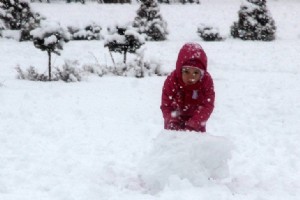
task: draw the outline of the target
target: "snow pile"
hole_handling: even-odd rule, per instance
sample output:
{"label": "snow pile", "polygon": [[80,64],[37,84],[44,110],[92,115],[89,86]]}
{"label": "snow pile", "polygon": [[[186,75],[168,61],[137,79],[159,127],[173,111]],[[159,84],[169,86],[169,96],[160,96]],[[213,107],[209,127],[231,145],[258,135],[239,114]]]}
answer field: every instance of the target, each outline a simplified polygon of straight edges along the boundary
{"label": "snow pile", "polygon": [[208,184],[210,180],[216,180],[223,179],[229,176],[229,171],[227,163],[231,156],[231,150],[234,148],[230,141],[222,137],[218,137],[207,134],[167,131],[163,131],[154,141],[153,148],[145,157],[142,161],[140,168],[142,171],[140,172],[141,178],[144,182],[145,186],[150,193],[156,193],[162,190],[167,186],[179,183],[182,181],[188,184],[198,187]]}

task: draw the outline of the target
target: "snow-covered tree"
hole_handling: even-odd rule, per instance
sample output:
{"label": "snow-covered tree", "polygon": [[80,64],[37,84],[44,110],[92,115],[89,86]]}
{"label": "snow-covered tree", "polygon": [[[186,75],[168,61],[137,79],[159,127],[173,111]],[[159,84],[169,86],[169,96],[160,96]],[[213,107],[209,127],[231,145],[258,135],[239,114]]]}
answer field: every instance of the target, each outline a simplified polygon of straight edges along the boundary
{"label": "snow-covered tree", "polygon": [[27,40],[31,39],[30,38],[30,31],[37,27],[42,19],[43,19],[40,15],[39,13],[32,12],[28,0],[1,0],[0,5],[0,18],[4,23],[6,29],[15,30],[21,30],[21,36],[20,41]]}
{"label": "snow-covered tree", "polygon": [[61,27],[59,23],[53,22],[43,21],[39,27],[31,31],[30,34],[32,35],[33,39],[34,46],[37,48],[47,52],[49,60],[48,63],[49,79],[51,82],[51,53],[56,53],[54,54],[60,55],[60,50],[64,49],[63,48],[64,43],[69,41],[70,37],[68,31]]}
{"label": "snow-covered tree", "polygon": [[238,21],[234,23],[231,27],[231,35],[235,38],[240,38],[244,40],[257,40],[270,41],[275,39],[275,35],[276,29],[275,23],[268,10],[266,4],[266,0],[244,0],[240,8],[239,13],[239,17]]}
{"label": "snow-covered tree", "polygon": [[164,21],[161,15],[159,5],[156,0],[141,0],[141,4],[139,9],[137,11],[137,15],[134,20],[133,25],[133,27],[137,28],[138,32],[146,35],[146,40],[156,41],[160,41],[168,39],[167,38],[168,31],[167,30],[167,25],[166,21]]}
{"label": "snow-covered tree", "polygon": [[126,57],[127,53],[134,53],[145,43],[144,38],[144,37],[137,32],[134,28],[128,25],[117,25],[114,27],[110,27],[109,26],[108,31],[110,35],[105,39],[104,46],[108,48],[111,53],[111,51],[120,53],[124,55],[123,63],[126,63]]}

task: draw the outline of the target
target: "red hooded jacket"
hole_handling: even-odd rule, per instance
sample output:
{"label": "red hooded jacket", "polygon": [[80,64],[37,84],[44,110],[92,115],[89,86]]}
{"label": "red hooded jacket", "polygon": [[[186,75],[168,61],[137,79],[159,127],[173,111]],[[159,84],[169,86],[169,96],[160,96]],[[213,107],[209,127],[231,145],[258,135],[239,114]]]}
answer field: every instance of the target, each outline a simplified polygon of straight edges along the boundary
{"label": "red hooded jacket", "polygon": [[[161,110],[162,110],[164,121],[164,128],[174,130],[188,130],[200,132],[206,132],[206,123],[210,116],[214,108],[215,95],[213,81],[210,75],[207,71],[207,57],[204,51],[200,45],[196,43],[187,43],[180,50],[176,64],[176,68],[167,78],[164,83],[162,94]],[[182,80],[182,67],[186,65],[196,67],[204,71],[199,81],[192,85],[185,85]]]}

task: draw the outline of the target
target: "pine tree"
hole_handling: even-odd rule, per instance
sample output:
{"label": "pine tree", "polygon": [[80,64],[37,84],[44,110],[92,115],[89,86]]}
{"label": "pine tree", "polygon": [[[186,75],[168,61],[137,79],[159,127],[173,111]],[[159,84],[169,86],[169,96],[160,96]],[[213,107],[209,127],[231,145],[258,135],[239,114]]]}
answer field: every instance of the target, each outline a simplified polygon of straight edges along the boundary
{"label": "pine tree", "polygon": [[60,50],[63,50],[63,47],[64,43],[69,41],[70,37],[68,32],[59,25],[61,24],[56,23],[52,23],[45,21],[41,22],[41,26],[37,28],[30,32],[30,33],[33,37],[33,42],[35,47],[43,51],[46,51],[48,55],[48,63],[49,81],[51,81],[51,53],[56,53],[54,54],[60,55]]}
{"label": "pine tree", "polygon": [[137,11],[137,16],[134,20],[133,25],[133,27],[137,28],[138,32],[146,35],[146,40],[159,41],[166,40],[166,37],[168,33],[167,28],[167,24],[163,19],[160,13],[160,9],[158,4],[156,0],[141,0],[141,5],[139,9]]}
{"label": "pine tree", "polygon": [[275,39],[275,35],[276,29],[275,23],[268,10],[267,11],[266,0],[247,0],[240,6],[239,16],[239,20],[231,26],[231,35],[235,38],[240,38],[244,40],[254,40],[271,41]]}
{"label": "pine tree", "polygon": [[29,32],[38,26],[40,22],[43,18],[41,17],[39,13],[35,13],[31,11],[31,9],[27,0],[1,0],[0,5],[0,20],[2,20],[6,29],[15,30],[21,30],[21,36],[20,41],[27,40],[31,40]]}

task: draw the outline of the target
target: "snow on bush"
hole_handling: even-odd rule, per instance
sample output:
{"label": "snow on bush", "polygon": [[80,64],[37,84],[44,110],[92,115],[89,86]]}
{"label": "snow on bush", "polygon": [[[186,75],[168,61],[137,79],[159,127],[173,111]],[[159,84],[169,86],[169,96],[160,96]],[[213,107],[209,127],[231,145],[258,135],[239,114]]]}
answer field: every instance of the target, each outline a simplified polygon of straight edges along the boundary
{"label": "snow on bush", "polygon": [[137,58],[137,59],[134,60],[126,63],[127,64],[121,63],[117,63],[113,66],[105,65],[96,63],[96,64],[91,63],[89,64],[84,64],[83,66],[83,70],[89,73],[94,74],[95,74],[101,77],[105,75],[123,76],[128,77],[132,77],[141,78],[150,76],[155,75],[160,76],[164,76],[168,74],[164,72],[163,72],[159,63],[155,62],[146,61],[142,61]]}
{"label": "snow on bush", "polygon": [[123,54],[124,58],[123,57],[123,62],[125,65],[127,58],[127,53],[136,53],[139,48],[145,43],[144,37],[140,34],[128,23],[129,24],[116,24],[115,26],[109,27],[107,29],[109,34],[106,38],[103,46],[108,48],[110,52],[115,52]]}
{"label": "snow on bush", "polygon": [[51,74],[52,76],[51,69],[51,53],[56,53],[54,54],[60,55],[60,51],[63,50],[63,47],[65,43],[69,41],[70,37],[68,32],[57,22],[47,21],[42,21],[41,25],[37,28],[31,31],[30,34],[32,35],[33,39],[34,46],[42,51],[46,51],[48,55],[48,73],[49,81],[53,80],[52,79]]}
{"label": "snow on bush", "polygon": [[78,66],[79,66],[79,62],[77,61],[66,60],[64,66],[63,64],[62,69],[58,68],[56,68],[55,76],[56,76],[58,80],[61,80],[65,82],[78,82],[82,80],[82,70],[80,70]]}
{"label": "snow on bush", "polygon": [[[79,62],[77,61],[66,60],[64,65],[61,68],[57,67],[55,69],[52,73],[51,71],[51,76],[54,77],[50,80],[54,81],[58,81],[61,80],[65,82],[78,82],[82,80],[84,75],[85,75],[83,71],[79,67]],[[49,80],[49,76],[43,73],[38,72],[38,71],[35,67],[31,66],[27,69],[25,71],[23,70],[18,66],[16,68],[17,73],[17,77],[18,79],[34,81],[47,81]]]}
{"label": "snow on bush", "polygon": [[83,27],[78,27],[70,26],[69,25],[68,30],[71,35],[71,39],[74,40],[99,40],[103,38],[103,37],[100,32],[101,32],[102,29],[101,26],[96,24],[96,23],[93,22]]}
{"label": "snow on bush", "polygon": [[[21,39],[21,31],[19,30],[3,30],[1,31],[0,29],[0,36],[1,34],[3,38],[12,39],[18,41]],[[2,31],[2,35],[1,33]]]}
{"label": "snow on bush", "polygon": [[245,40],[255,40],[270,41],[275,40],[275,35],[276,29],[275,22],[271,15],[269,10],[267,8],[266,0],[243,0],[243,2],[238,13],[239,17],[238,21],[234,23],[231,27],[231,35],[235,38],[239,38]]}
{"label": "snow on bush", "polygon": [[168,131],[164,130],[154,141],[153,148],[144,158],[141,163],[140,170],[140,176],[143,181],[145,186],[150,193],[156,193],[162,190],[167,186],[175,183],[179,180],[189,183],[197,187],[205,186],[211,180],[209,179],[218,180],[223,179],[229,176],[229,171],[227,162],[231,157],[231,151],[233,147],[232,143],[223,137],[218,137],[207,134],[201,134],[193,132],[184,132]]}
{"label": "snow on bush", "polygon": [[[22,41],[31,40],[30,31],[34,29],[39,26],[41,20],[46,19],[38,13],[33,12],[31,8],[30,3],[28,0],[1,0],[0,5],[0,21],[0,30],[4,24],[4,28],[10,30],[19,30],[20,34],[19,41]],[[1,24],[2,22],[3,24],[2,26]],[[9,38],[13,38],[15,37],[11,37]]]}
{"label": "snow on bush", "polygon": [[210,26],[208,26],[204,24],[200,24],[197,29],[197,34],[205,41],[220,41],[225,39],[220,35],[219,30],[218,28]]}
{"label": "snow on bush", "polygon": [[[51,74],[51,81],[57,81],[61,80],[65,82],[79,82],[83,80],[87,75],[91,74],[95,74],[101,77],[105,75],[132,77],[140,78],[154,75],[163,76],[167,75],[167,73],[163,72],[159,63],[147,61],[136,60],[126,63],[128,64],[119,63],[114,66],[109,66],[104,64],[94,63],[82,64],[81,67],[79,60],[65,60],[65,63],[60,67],[55,67]],[[16,67],[17,75],[18,79],[34,81],[49,81],[49,75],[44,73],[40,73],[35,67],[31,66],[24,70],[19,66]]]}
{"label": "snow on bush", "polygon": [[16,68],[17,73],[17,77],[18,79],[34,81],[46,81],[48,80],[48,76],[44,74],[38,72],[35,67],[31,66],[27,69],[24,72],[18,65]]}
{"label": "snow on bush", "polygon": [[69,41],[70,37],[69,33],[57,22],[51,21],[42,21],[41,26],[31,31],[30,34],[32,35],[34,44],[35,47],[40,49],[43,51],[54,53],[58,55],[60,55],[60,50],[64,49],[63,48],[64,43]]}
{"label": "snow on bush", "polygon": [[169,34],[167,27],[167,23],[163,18],[160,11],[160,7],[157,1],[155,0],[141,0],[140,8],[137,11],[137,15],[134,20],[133,25],[138,31],[141,35],[142,34],[146,36],[146,40],[151,41],[162,41],[167,39],[167,35]]}

